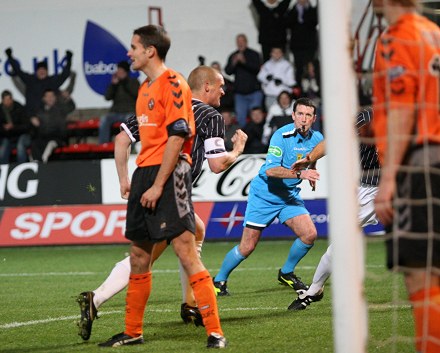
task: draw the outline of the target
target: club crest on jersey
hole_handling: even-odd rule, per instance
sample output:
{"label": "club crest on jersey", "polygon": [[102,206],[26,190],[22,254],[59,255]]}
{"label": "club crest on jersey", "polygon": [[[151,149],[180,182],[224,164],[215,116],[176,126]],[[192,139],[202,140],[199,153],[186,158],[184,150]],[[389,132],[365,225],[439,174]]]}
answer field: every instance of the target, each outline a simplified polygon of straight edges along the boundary
{"label": "club crest on jersey", "polygon": [[402,66],[397,66],[390,68],[388,71],[388,77],[390,81],[392,81],[402,76],[406,71],[406,69]]}
{"label": "club crest on jersey", "polygon": [[280,148],[277,146],[269,146],[268,153],[269,154],[271,154],[277,157],[281,157],[282,156],[282,152],[281,148]]}
{"label": "club crest on jersey", "polygon": [[153,98],[151,98],[148,103],[148,108],[151,110],[153,110],[155,103]]}
{"label": "club crest on jersey", "polygon": [[305,155],[301,154],[297,154],[297,160],[299,160],[303,159],[303,156]]}
{"label": "club crest on jersey", "polygon": [[429,63],[429,71],[431,75],[436,76],[440,76],[440,55],[436,54],[434,54]]}

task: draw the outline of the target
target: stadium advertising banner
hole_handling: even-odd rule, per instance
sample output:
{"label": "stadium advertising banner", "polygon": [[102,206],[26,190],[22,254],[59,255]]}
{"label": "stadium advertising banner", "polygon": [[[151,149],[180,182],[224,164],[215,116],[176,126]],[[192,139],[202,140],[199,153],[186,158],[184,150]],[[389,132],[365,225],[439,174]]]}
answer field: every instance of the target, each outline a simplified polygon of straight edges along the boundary
{"label": "stadium advertising banner", "polygon": [[0,207],[11,206],[59,205],[80,204],[99,204],[102,200],[100,178],[101,169],[100,161],[71,161],[67,162],[52,162],[45,164],[35,162],[19,164],[6,164],[0,165]]}
{"label": "stadium advertising banner", "polygon": [[[26,163],[18,165],[0,165],[0,246],[17,246],[40,245],[116,243],[127,243],[124,237],[126,210],[125,201],[120,197],[118,180],[113,158],[99,161],[55,161],[47,164],[35,163]],[[237,239],[241,236],[248,192],[250,183],[264,161],[264,155],[244,155],[226,172],[219,174],[212,173],[206,163],[199,178],[194,182],[194,209],[204,222],[206,227],[206,238],[216,240]],[[302,183],[302,195],[320,236],[327,236],[329,219],[326,206],[327,188],[327,171],[325,157],[318,165],[321,177],[316,191],[312,192],[310,187],[306,182]],[[290,229],[276,221],[262,233],[264,238],[284,238],[293,236]],[[135,170],[134,156],[129,161],[129,173]],[[366,233],[381,231],[381,227],[367,227]]]}
{"label": "stadium advertising banner", "polygon": [[[202,202],[207,201],[221,202],[228,201],[246,201],[248,194],[250,182],[258,173],[261,166],[265,160],[265,154],[255,154],[253,155],[241,155],[237,161],[225,172],[218,174],[213,173],[208,166],[207,161],[204,163],[202,171],[198,178],[194,181],[192,190],[193,200]],[[120,198],[118,177],[113,159],[102,160],[101,168],[102,204],[116,204],[126,202]],[[316,190],[313,192],[307,181],[301,183],[301,195],[304,200],[325,199],[329,196],[327,186],[328,182],[327,163],[326,156],[318,162],[317,167],[320,174],[320,180],[317,184]],[[136,167],[135,162],[135,156],[131,156],[129,163],[129,175],[133,172]]]}
{"label": "stadium advertising banner", "polygon": [[127,242],[124,236],[126,211],[124,205],[109,206],[93,205],[85,206],[66,206],[14,208],[5,208],[0,224],[0,246],[56,245],[71,244],[121,243]]}
{"label": "stadium advertising banner", "polygon": [[[6,208],[1,216],[0,225],[0,246],[23,246],[46,245],[127,243],[124,234],[125,230],[126,206],[120,203],[119,205],[101,205],[24,207]],[[195,211],[205,223],[207,239],[236,239],[240,237],[243,229],[243,220],[247,202],[239,201],[235,202],[194,202]],[[325,201],[308,201],[308,205],[317,213],[311,215],[320,233],[326,232]],[[292,237],[290,229],[283,225],[276,222],[263,233],[263,237]]]}
{"label": "stadium advertising banner", "polygon": [[[55,161],[45,164],[34,162],[20,164],[0,165],[0,207],[13,206],[22,206],[104,204],[122,204],[126,202],[120,196],[118,178],[113,158],[94,161]],[[246,201],[251,180],[256,176],[265,159],[265,155],[242,155],[233,166],[223,173],[216,174],[209,170],[206,160],[200,175],[193,183],[193,201],[205,202]],[[328,195],[327,188],[327,170],[326,159],[325,157],[317,164],[321,177],[314,192],[306,181],[301,184],[301,194],[304,200],[326,199]],[[135,156],[131,156],[129,163],[129,174],[133,172],[136,167],[135,162]]]}
{"label": "stadium advertising banner", "polygon": [[[128,243],[124,236],[126,212],[126,205],[121,204],[117,205],[55,206],[6,208],[1,214],[0,225],[0,246],[64,245],[71,244],[94,244],[117,243]],[[206,238],[213,240],[239,239],[242,235],[244,214],[246,207],[246,201],[238,201],[234,202],[194,202],[195,212],[200,216],[206,227]],[[305,202],[317,229],[319,236],[327,236],[328,217],[325,200],[306,200]],[[276,220],[273,224],[263,231],[263,238],[285,238],[293,236],[291,230]],[[371,226],[364,230],[368,233],[379,232],[382,228],[378,226]]]}

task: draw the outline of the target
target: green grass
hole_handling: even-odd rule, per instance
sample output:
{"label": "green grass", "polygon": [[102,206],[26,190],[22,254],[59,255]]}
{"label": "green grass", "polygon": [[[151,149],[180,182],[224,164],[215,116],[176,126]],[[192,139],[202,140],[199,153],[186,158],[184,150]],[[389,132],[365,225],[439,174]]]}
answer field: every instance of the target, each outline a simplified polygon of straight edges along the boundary
{"label": "green grass", "polygon": [[[76,322],[80,314],[74,297],[81,291],[95,289],[104,279],[115,263],[124,257],[129,247],[119,246],[91,246],[12,248],[0,248],[0,352],[101,352],[106,349],[97,347],[98,343],[123,330],[125,292],[119,294],[100,308],[101,317],[94,323],[92,337],[85,343],[77,334]],[[232,296],[218,298],[223,329],[229,341],[229,352],[290,352],[321,353],[334,351],[333,344],[331,290],[331,277],[327,284],[324,299],[301,312],[292,312],[285,310],[295,297],[291,289],[277,284],[276,278],[278,269],[285,260],[291,241],[262,241],[252,256],[238,267],[231,275],[228,283]],[[369,329],[368,352],[414,352],[412,341],[413,329],[411,311],[407,302],[401,276],[390,273],[384,266],[384,246],[380,239],[367,240],[367,261],[365,291],[369,307]],[[204,329],[182,323],[180,317],[181,292],[177,267],[177,258],[169,248],[154,265],[153,288],[145,315],[144,328],[145,345],[109,349],[120,352],[205,352],[206,337]],[[224,255],[236,243],[205,243],[203,250],[203,261],[213,275],[217,272]],[[296,271],[307,284],[311,281],[315,267],[328,244],[325,240],[320,240],[302,261]]]}

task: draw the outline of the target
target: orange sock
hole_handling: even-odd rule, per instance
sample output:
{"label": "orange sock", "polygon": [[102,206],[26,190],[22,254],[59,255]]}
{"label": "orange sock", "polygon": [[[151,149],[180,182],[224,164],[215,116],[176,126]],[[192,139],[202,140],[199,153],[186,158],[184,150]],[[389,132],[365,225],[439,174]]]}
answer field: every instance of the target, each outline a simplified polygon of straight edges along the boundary
{"label": "orange sock", "polygon": [[197,304],[197,305],[202,316],[206,331],[208,336],[212,333],[217,333],[223,336],[223,332],[220,325],[220,319],[218,313],[217,301],[211,277],[208,271],[204,270],[189,277],[189,281],[193,289]]}
{"label": "orange sock", "polygon": [[144,311],[151,291],[152,283],[152,276],[151,272],[140,274],[131,274],[130,277],[127,291],[126,300],[125,333],[130,336],[135,337],[142,335],[143,331],[143,321]]}
{"label": "orange sock", "polygon": [[440,287],[436,286],[418,291],[410,296],[410,300],[413,306],[413,311],[415,323],[416,339],[416,349],[418,352],[429,353],[436,353],[440,352]]}

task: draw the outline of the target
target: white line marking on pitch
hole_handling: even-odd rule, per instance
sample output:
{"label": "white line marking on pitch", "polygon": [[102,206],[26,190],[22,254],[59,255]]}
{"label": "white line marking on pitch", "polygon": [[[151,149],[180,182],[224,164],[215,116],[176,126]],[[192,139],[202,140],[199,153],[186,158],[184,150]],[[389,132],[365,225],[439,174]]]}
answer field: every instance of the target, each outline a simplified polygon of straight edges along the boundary
{"label": "white line marking on pitch", "polygon": [[[49,276],[86,276],[99,275],[104,272],[37,272],[35,273],[1,273],[0,277],[26,277]],[[269,271],[278,270],[280,267],[267,267],[263,268],[259,267],[252,268],[238,268],[234,271]],[[158,269],[153,271],[153,273],[177,273],[179,269]],[[297,266],[296,268],[300,270],[313,270],[317,267],[313,266]],[[370,269],[377,268],[384,268],[384,265],[368,265],[365,267]],[[209,271],[214,272],[220,269],[209,269]]]}
{"label": "white line marking on pitch", "polygon": [[[14,322],[0,325],[0,329],[9,329],[22,327],[27,326],[43,324],[60,321],[74,320],[78,320],[80,317],[80,315],[76,315],[74,316],[67,316],[55,318],[50,318],[38,320],[34,320],[23,322]],[[221,310],[222,312],[231,311],[259,311],[257,310],[268,311],[281,310],[286,311],[286,307],[260,307],[246,308],[242,307],[240,308],[222,308]],[[410,305],[377,304],[373,304],[368,306],[371,310],[387,310],[392,309],[397,310],[410,308]],[[110,315],[117,314],[121,314],[125,312],[122,310],[115,310],[111,311],[100,311],[100,316]],[[167,313],[173,312],[176,310],[166,309],[147,309],[146,312]]]}
{"label": "white line marking on pitch", "polygon": [[[33,320],[25,322],[14,322],[6,324],[0,325],[0,329],[14,328],[32,325],[43,324],[52,322],[61,321],[72,320],[79,319],[80,318],[79,314],[74,316],[68,316],[56,318],[52,318],[37,320]],[[100,315],[106,315],[111,314],[122,313],[122,310],[117,310],[115,311],[111,311],[103,313],[100,313]]]}

